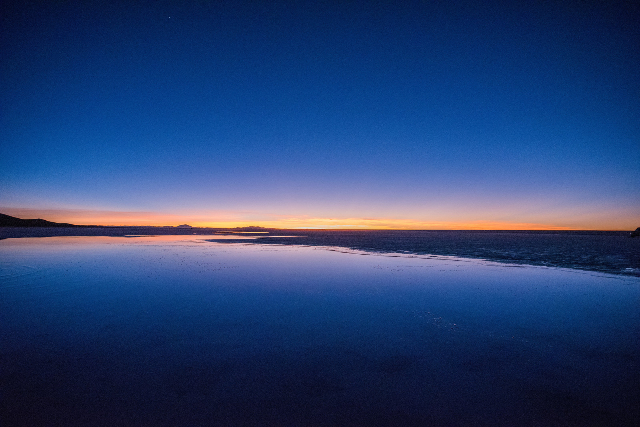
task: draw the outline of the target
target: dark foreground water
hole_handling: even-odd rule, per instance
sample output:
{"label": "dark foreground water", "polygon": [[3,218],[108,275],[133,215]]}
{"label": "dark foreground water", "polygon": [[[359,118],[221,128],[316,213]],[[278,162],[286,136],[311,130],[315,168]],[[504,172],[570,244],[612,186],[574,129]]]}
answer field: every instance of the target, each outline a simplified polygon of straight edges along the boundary
{"label": "dark foreground water", "polygon": [[155,237],[67,237],[4,239],[0,243],[0,426],[121,426],[278,425],[561,426],[640,426],[640,279],[632,276],[427,255],[386,254],[322,247],[209,242],[205,236],[163,236]]}

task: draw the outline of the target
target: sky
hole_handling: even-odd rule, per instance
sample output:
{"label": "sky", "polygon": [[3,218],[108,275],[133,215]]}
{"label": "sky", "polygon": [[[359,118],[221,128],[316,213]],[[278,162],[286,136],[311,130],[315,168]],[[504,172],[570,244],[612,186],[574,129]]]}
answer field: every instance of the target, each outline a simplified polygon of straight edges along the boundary
{"label": "sky", "polygon": [[640,225],[640,10],[639,2],[591,1],[424,1],[213,1],[7,1],[2,2],[0,37],[0,212],[15,216],[81,224],[140,225],[258,226],[292,228],[502,229],[634,229]]}

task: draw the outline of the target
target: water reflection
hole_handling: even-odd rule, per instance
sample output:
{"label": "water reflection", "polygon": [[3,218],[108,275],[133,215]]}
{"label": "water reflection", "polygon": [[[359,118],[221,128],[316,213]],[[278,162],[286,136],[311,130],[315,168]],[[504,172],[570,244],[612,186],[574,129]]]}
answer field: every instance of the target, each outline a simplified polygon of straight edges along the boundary
{"label": "water reflection", "polygon": [[412,425],[632,425],[640,420],[638,397],[640,350],[640,279],[544,268],[512,268],[475,260],[379,255],[315,247],[224,244],[204,240],[207,236],[159,236],[155,237],[91,237],[14,239],[0,240],[0,360],[6,425],[272,425],[365,424]]}

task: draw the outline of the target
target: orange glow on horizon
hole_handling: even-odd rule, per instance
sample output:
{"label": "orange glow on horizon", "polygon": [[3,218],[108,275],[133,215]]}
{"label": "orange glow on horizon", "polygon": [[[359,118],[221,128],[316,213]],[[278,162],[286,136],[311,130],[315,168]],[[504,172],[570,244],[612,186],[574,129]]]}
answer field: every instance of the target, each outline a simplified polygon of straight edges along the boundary
{"label": "orange glow on horizon", "polygon": [[[2,208],[0,212],[25,219],[40,218],[52,221],[83,225],[122,226],[175,226],[186,224],[196,227],[229,228],[256,226],[267,228],[292,229],[356,229],[365,230],[369,229],[406,230],[628,230],[623,227],[612,227],[600,226],[595,220],[571,226],[546,223],[485,220],[457,221],[429,221],[414,219],[392,218],[329,218],[305,216],[291,216],[239,211],[211,211],[197,215],[190,214],[180,215],[151,212],[135,212],[62,209],[30,209]],[[218,219],[212,221],[212,217]]]}
{"label": "orange glow on horizon", "polygon": [[574,228],[532,223],[514,223],[487,221],[461,222],[432,222],[398,219],[385,219],[343,218],[339,219],[327,218],[292,218],[271,221],[251,222],[238,221],[224,222],[194,222],[191,226],[218,228],[230,228],[252,226],[258,226],[268,228],[291,229],[325,229],[346,230],[350,229],[373,230],[570,230]]}

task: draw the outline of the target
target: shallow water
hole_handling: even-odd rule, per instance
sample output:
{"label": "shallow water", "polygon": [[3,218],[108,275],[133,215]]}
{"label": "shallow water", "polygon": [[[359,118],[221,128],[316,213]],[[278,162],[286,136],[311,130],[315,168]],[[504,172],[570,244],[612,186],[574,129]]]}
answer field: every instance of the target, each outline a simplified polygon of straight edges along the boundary
{"label": "shallow water", "polygon": [[59,237],[0,240],[0,380],[2,425],[451,425],[638,425],[640,421],[640,278],[565,269],[501,264],[451,257],[385,255],[334,248],[208,242],[205,236],[161,236],[153,237]]}

